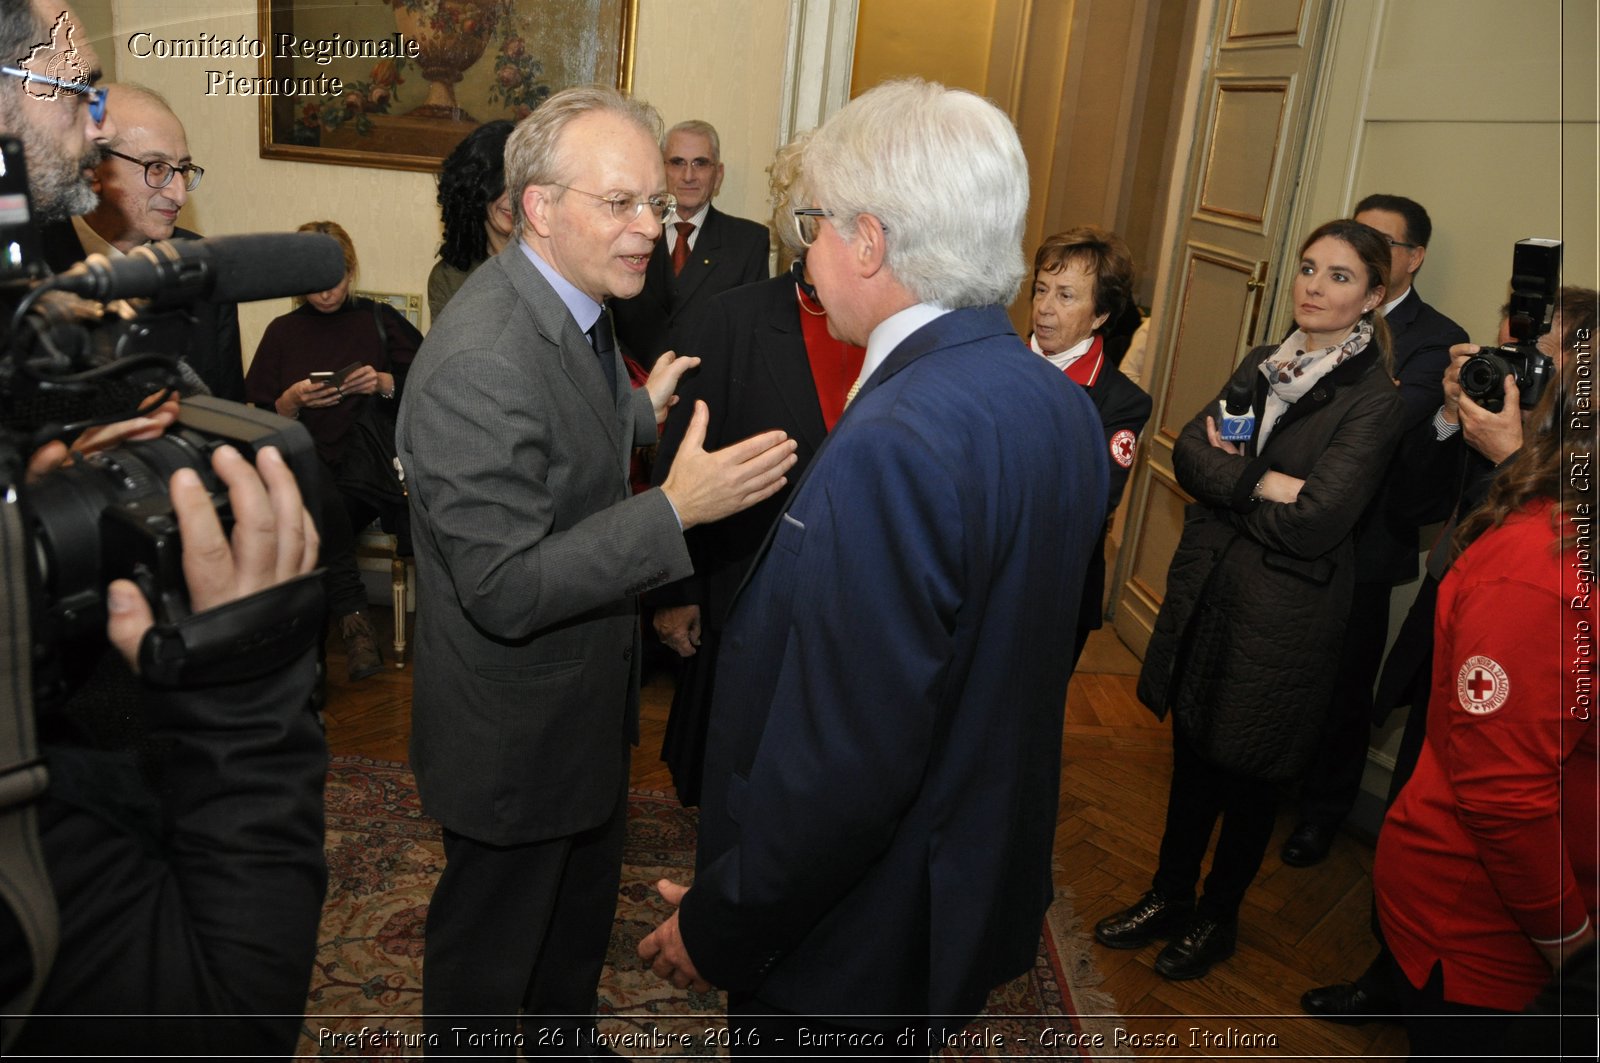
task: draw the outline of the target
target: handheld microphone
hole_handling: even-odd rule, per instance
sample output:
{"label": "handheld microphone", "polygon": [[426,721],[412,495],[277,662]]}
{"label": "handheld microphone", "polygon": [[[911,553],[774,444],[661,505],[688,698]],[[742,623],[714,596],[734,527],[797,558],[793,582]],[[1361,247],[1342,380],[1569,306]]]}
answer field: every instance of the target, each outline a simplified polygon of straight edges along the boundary
{"label": "handheld microphone", "polygon": [[104,302],[129,298],[154,297],[167,306],[202,298],[234,303],[319,292],[336,286],[346,273],[342,250],[332,236],[316,233],[268,233],[193,240],[160,241],[138,247],[115,261],[97,255],[48,280],[45,286]]}

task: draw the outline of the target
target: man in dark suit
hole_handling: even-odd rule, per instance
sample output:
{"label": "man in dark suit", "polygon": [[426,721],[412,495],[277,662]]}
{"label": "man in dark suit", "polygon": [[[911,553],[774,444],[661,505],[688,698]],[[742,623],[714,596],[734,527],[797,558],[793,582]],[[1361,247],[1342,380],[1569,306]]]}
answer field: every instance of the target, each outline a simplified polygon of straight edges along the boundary
{"label": "man in dark suit", "polygon": [[619,300],[613,305],[617,336],[625,351],[647,368],[665,351],[675,349],[692,333],[694,319],[714,295],[738,286],[768,278],[769,236],[765,225],[724,214],[711,205],[725,175],[717,132],[708,122],[687,120],[671,128],[661,144],[669,191],[676,199],[676,209],[666,220],[651,257],[642,292],[634,298]]}
{"label": "man in dark suit", "polygon": [[[1312,866],[1325,858],[1339,828],[1355,804],[1365,766],[1373,712],[1373,691],[1389,630],[1389,604],[1393,586],[1417,578],[1417,522],[1399,511],[1416,505],[1415,486],[1401,490],[1391,470],[1373,470],[1386,479],[1355,529],[1356,583],[1345,638],[1340,682],[1332,703],[1325,739],[1302,785],[1299,823],[1281,848],[1283,862],[1296,867]],[[1443,402],[1443,377],[1449,362],[1449,347],[1469,339],[1462,327],[1421,300],[1414,284],[1431,238],[1431,220],[1421,204],[1401,195],[1373,194],[1357,203],[1354,219],[1381,232],[1391,247],[1389,300],[1382,309],[1393,340],[1394,375],[1400,386],[1407,432],[1428,421]],[[1441,481],[1424,489],[1448,499],[1454,485]]]}
{"label": "man in dark suit", "polygon": [[[193,163],[183,125],[161,96],[137,85],[108,86],[105,107],[117,129],[95,171],[95,187],[101,202],[86,215],[46,225],[40,235],[46,263],[58,274],[95,252],[116,259],[141,245],[157,240],[198,240],[201,234],[178,227],[178,215],[205,171]],[[239,353],[239,310],[233,303],[216,303],[202,299],[188,307],[194,322],[156,322],[159,340],[181,347],[182,357],[216,397],[244,402],[244,366]]]}
{"label": "man in dark suit", "polygon": [[[627,476],[632,448],[654,442],[678,379],[697,359],[662,358],[644,388],[631,389],[612,335],[604,300],[636,294],[671,197],[665,194],[655,110],[607,89],[582,87],[551,96],[508,139],[506,173],[519,238],[470,276],[417,354],[399,412],[396,449],[407,473],[419,582],[411,755],[425,810],[443,824],[447,864],[431,901],[426,930],[424,1006],[439,1051],[513,1055],[518,1010],[530,1017],[525,1047],[529,1055],[591,1052],[596,991],[616,903],[625,820],[630,742],[637,740],[639,592],[690,572],[682,530],[729,515],[777,491],[793,459],[793,444],[774,431],[708,455],[701,447],[708,416],[700,405],[670,475],[660,487],[632,495]],[[481,1036],[470,1042],[453,1032],[458,1026]]]}
{"label": "man in dark suit", "polygon": [[[688,891],[664,881],[661,892],[680,908],[638,948],[657,973],[682,985],[713,983],[728,989],[735,1054],[790,1051],[801,1026],[827,1032],[852,1057],[935,1049],[983,1005],[989,990],[1032,964],[1051,891],[1050,867],[1069,661],[1061,642],[1074,628],[1084,570],[1103,519],[1108,470],[1100,423],[1090,399],[1020,342],[1004,311],[1026,271],[1020,249],[1027,199],[1026,164],[1012,124],[986,100],[922,81],[889,82],[854,100],[819,129],[806,151],[808,265],[835,336],[867,347],[858,390],[793,492],[731,613],[714,691],[695,881]],[[754,1022],[761,1043],[739,1040]]]}

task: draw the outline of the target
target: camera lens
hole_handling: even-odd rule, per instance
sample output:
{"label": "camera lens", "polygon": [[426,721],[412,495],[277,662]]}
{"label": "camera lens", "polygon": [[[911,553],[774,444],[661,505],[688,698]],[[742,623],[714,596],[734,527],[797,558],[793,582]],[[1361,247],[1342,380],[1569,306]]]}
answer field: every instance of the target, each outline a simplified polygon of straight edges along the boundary
{"label": "camera lens", "polygon": [[214,495],[221,490],[209,463],[210,443],[197,432],[177,430],[155,440],[136,442],[88,456],[40,480],[27,493],[47,613],[61,624],[60,636],[70,637],[103,623],[103,591],[109,580],[131,576],[137,559],[133,551],[118,550],[108,515],[119,509],[150,508],[170,514],[166,485],[177,468],[194,468]]}
{"label": "camera lens", "polygon": [[1502,382],[1506,374],[1513,373],[1510,364],[1502,357],[1487,350],[1481,350],[1478,354],[1463,363],[1459,373],[1460,386],[1465,394],[1483,405],[1483,400],[1504,395]]}

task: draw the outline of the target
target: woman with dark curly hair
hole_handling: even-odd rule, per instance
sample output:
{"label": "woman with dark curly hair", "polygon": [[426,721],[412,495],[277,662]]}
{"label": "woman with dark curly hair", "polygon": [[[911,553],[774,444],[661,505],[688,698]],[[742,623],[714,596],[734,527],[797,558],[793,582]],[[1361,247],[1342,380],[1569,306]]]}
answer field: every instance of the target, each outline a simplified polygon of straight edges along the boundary
{"label": "woman with dark curly hair", "polygon": [[430,317],[434,321],[474,269],[505,246],[513,234],[513,212],[504,185],[503,159],[506,141],[515,125],[506,119],[484,123],[465,137],[445,160],[439,175],[437,201],[441,209],[444,233],[438,261],[430,272],[427,288]]}

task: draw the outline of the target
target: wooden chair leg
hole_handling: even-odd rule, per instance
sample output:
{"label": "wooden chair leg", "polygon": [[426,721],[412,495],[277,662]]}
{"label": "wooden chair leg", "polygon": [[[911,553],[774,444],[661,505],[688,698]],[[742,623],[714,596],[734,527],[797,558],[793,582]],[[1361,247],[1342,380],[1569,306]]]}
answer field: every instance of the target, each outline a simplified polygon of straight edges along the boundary
{"label": "wooden chair leg", "polygon": [[392,597],[394,624],[394,635],[393,652],[395,668],[403,668],[405,661],[407,610],[407,574],[405,561],[398,557],[391,559]]}

